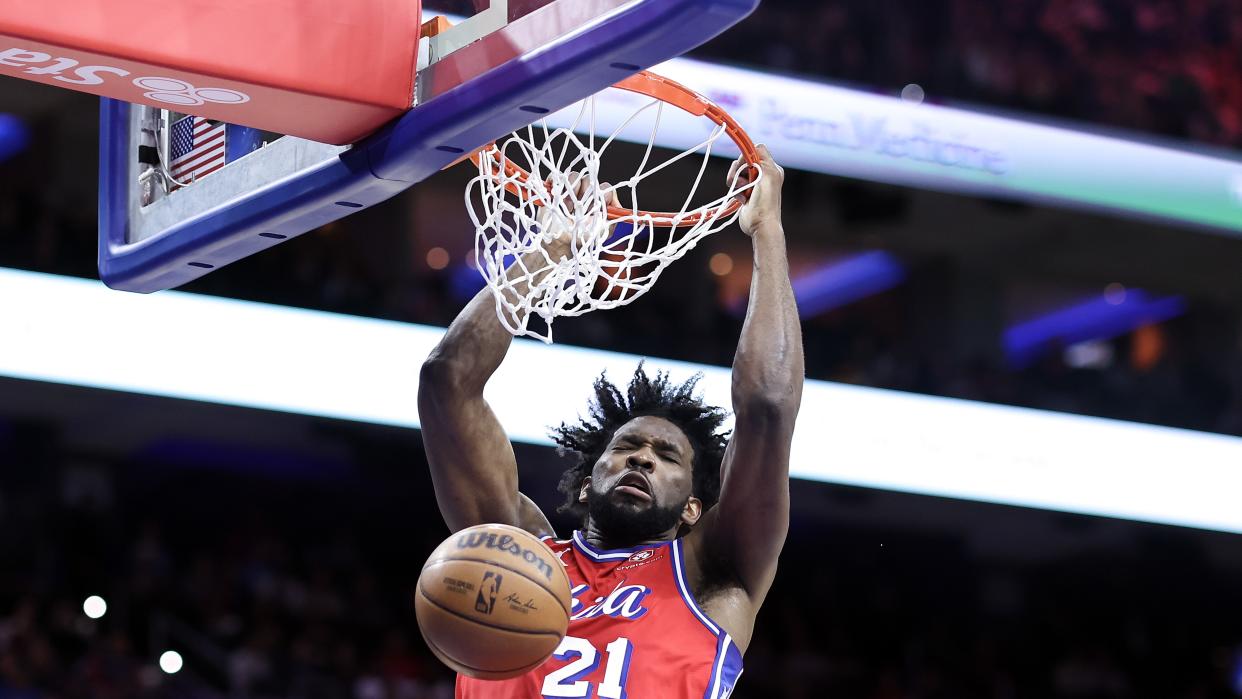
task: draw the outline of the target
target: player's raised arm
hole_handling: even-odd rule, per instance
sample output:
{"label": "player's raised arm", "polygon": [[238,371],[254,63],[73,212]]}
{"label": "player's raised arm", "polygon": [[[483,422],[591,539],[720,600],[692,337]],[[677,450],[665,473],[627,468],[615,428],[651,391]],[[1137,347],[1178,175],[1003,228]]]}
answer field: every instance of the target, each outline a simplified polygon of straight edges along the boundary
{"label": "player's raised arm", "polygon": [[[789,457],[794,426],[800,403],[804,377],[804,360],[799,319],[789,276],[784,233],[781,220],[781,189],[783,173],[766,148],[760,145],[762,176],[756,189],[747,193],[747,201],[740,218],[741,227],[752,239],[754,269],[750,289],[749,304],[733,367],[731,393],[736,425],[722,464],[720,499],[703,533],[705,552],[724,575],[734,576],[758,609],[772,582],[788,529],[789,509]],[[754,175],[747,168],[739,175],[745,183]],[[744,166],[735,162],[730,178]]]}
{"label": "player's raised arm", "polygon": [[510,524],[540,535],[552,532],[547,520],[535,505],[518,492],[518,473],[513,449],[497,417],[483,397],[484,386],[506,356],[512,337],[497,318],[494,298],[486,287],[467,304],[421,367],[418,395],[418,408],[423,439],[439,508],[451,531],[486,522]]}
{"label": "player's raised arm", "polygon": [[[546,517],[530,499],[518,492],[518,473],[513,449],[497,417],[482,396],[484,387],[504,359],[513,339],[498,318],[496,302],[490,289],[484,288],[467,304],[421,367],[418,406],[424,443],[439,508],[450,529],[454,531],[477,524],[492,522],[517,526],[538,535],[553,533]],[[569,255],[570,241],[566,234],[547,242],[544,248],[513,264],[507,272],[516,283],[510,293],[525,293],[523,278],[526,269],[542,267],[539,259],[545,255],[555,259]],[[619,203],[614,192],[610,203]],[[519,319],[509,319],[515,327]]]}
{"label": "player's raised arm", "polygon": [[[490,521],[517,526],[540,536],[553,532],[545,516],[531,500],[518,492],[518,473],[513,449],[497,417],[482,396],[484,387],[504,359],[513,339],[498,319],[495,300],[490,289],[484,288],[469,302],[422,365],[418,395],[418,407],[424,443],[439,508],[451,531]],[[568,241],[555,241],[546,252],[551,255],[566,254]],[[510,271],[517,275],[517,264]]]}

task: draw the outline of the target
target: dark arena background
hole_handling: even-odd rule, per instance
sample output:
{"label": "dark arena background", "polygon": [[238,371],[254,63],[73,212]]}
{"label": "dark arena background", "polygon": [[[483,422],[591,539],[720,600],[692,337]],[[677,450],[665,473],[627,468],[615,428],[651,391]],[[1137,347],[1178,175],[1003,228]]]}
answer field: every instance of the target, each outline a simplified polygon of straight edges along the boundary
{"label": "dark arena background", "polygon": [[[751,17],[687,57],[705,65],[790,80],[775,98],[722,89],[715,94],[786,167],[784,219],[805,341],[808,385],[795,447],[792,528],[735,697],[865,699],[1222,699],[1242,696],[1242,11],[1239,0],[832,0],[765,0]],[[389,201],[149,299],[172,310],[92,311],[84,299],[132,297],[105,289],[96,276],[98,97],[0,77],[0,699],[439,699],[453,696],[453,677],[423,646],[413,615],[413,587],[425,557],[448,533],[437,510],[419,436],[413,386],[428,346],[482,284],[470,261],[474,232],[461,202],[469,166],[448,170]],[[514,433],[523,490],[552,512],[563,462],[539,428],[585,411],[590,386],[559,380],[560,361],[608,362],[615,381],[644,357],[680,378],[704,369],[709,385],[733,360],[750,274],[749,243],[736,228],[709,237],[632,306],[557,323],[556,346],[509,357],[522,389],[491,396],[502,416],[537,413],[542,423]],[[252,341],[262,329],[227,320],[258,303],[280,317],[282,344]],[[304,359],[278,388],[263,377]],[[207,298],[223,317],[177,305]],[[722,179],[729,161],[717,158],[707,176]]]}

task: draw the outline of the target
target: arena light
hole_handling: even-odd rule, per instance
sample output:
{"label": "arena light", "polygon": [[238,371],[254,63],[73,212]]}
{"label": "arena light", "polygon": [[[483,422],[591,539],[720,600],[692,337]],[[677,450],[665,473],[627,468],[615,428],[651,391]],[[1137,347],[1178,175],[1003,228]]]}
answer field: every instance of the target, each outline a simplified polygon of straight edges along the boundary
{"label": "arena light", "polygon": [[[876,250],[852,255],[826,263],[808,271],[798,274],[791,282],[800,316],[805,319],[851,304],[862,299],[894,288],[905,280],[906,270],[903,264],[894,256],[886,252]],[[747,298],[744,294],[729,303],[729,311],[740,318],[746,312]],[[725,254],[720,253],[712,258],[713,266],[717,257]]]}
{"label": "arena light", "polygon": [[105,600],[99,596],[90,596],[83,602],[83,612],[89,618],[95,620],[102,618],[107,613],[107,605]]}
{"label": "arena light", "polygon": [[[0,320],[0,375],[415,428],[418,365],[443,334],[443,329],[173,292],[145,296],[112,292],[95,281],[0,269]],[[793,448],[791,473],[798,478],[1242,533],[1242,512],[1235,499],[1242,487],[1242,438],[814,381],[807,384]],[[549,446],[546,428],[583,411],[590,381],[602,372],[623,381],[639,362],[637,356],[519,340],[486,393],[513,440]],[[731,396],[728,368],[652,359],[649,367],[667,369],[679,378],[701,370],[706,400],[727,406]],[[555,368],[555,381],[538,381]]]}
{"label": "arena light", "polygon": [[1140,289],[1123,290],[1119,294],[1106,293],[1009,327],[1004,333],[1004,345],[1008,362],[1011,366],[1022,367],[1037,359],[1044,350],[1053,347],[1066,347],[1089,341],[1109,339],[1134,330],[1142,325],[1164,322],[1185,313],[1185,301],[1180,297],[1174,296],[1157,298]]}
{"label": "arena light", "polygon": [[163,653],[159,659],[159,667],[167,674],[176,674],[182,669],[184,664],[182,656],[176,651],[169,650]]}
{"label": "arena light", "polygon": [[8,114],[0,114],[0,163],[25,150],[29,142],[29,131],[25,123],[18,117]]}
{"label": "arena light", "polygon": [[891,254],[881,251],[871,251],[850,256],[826,265],[809,273],[800,275],[791,282],[801,316],[805,318],[824,313],[897,286],[905,279],[906,273],[904,266]]}

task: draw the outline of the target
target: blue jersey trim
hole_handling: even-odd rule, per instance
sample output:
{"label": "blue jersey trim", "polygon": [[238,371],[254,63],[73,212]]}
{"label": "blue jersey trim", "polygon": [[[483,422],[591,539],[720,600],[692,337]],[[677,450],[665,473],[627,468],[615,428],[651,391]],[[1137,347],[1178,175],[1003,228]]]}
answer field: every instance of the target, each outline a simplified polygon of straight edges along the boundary
{"label": "blue jersey trim", "polygon": [[731,695],[743,671],[743,660],[740,650],[729,636],[725,633],[723,651],[718,659],[718,671],[711,699],[725,699]]}
{"label": "blue jersey trim", "polygon": [[712,634],[719,637],[722,633],[718,626],[700,609],[690,592],[684,570],[681,542],[680,538],[673,542],[672,550],[673,556],[673,565],[675,577],[679,591],[684,601],[692,612]]}
{"label": "blue jersey trim", "polygon": [[580,530],[574,530],[573,535],[573,542],[578,549],[594,561],[602,561],[628,559],[633,554],[646,549],[655,549],[667,545],[667,542],[656,544],[641,545],[624,549],[599,550],[590,545],[585,539]]}
{"label": "blue jersey trim", "polygon": [[674,541],[672,547],[674,572],[679,592],[687,606],[699,620],[717,639],[717,648],[704,699],[725,699],[731,694],[742,671],[742,655],[732,638],[717,625],[701,610],[690,591],[685,571],[681,540]]}

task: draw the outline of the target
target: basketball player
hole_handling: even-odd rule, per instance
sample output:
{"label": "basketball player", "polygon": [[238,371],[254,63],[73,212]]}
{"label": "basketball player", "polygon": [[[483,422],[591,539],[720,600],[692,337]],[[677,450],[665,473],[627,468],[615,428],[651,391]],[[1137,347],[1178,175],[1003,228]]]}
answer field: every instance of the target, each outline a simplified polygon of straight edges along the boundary
{"label": "basketball player", "polygon": [[[733,367],[731,400],[736,422],[731,436],[719,433],[724,411],[705,405],[693,395],[696,378],[675,386],[663,373],[651,378],[640,365],[624,393],[602,377],[597,380],[588,418],[554,429],[555,440],[579,462],[565,473],[560,486],[570,508],[583,514],[582,528],[564,540],[555,539],[547,517],[518,488],[518,472],[511,443],[483,397],[483,387],[505,356],[512,338],[497,319],[491,290],[483,289],[458,316],[422,367],[418,403],[426,450],[440,510],[452,531],[483,523],[513,524],[541,537],[565,565],[572,587],[571,624],[553,658],[523,676],[499,682],[458,677],[457,698],[532,699],[543,697],[601,697],[609,699],[692,699],[728,697],[735,685],[758,612],[773,581],[789,522],[788,460],[805,374],[800,329],[789,277],[780,209],[782,170],[760,146],[762,175],[758,186],[744,194],[740,225],[752,241],[754,265],[749,304]],[[554,366],[532,372],[531,390],[556,379]],[[738,162],[729,174],[749,183],[753,172]]]}

